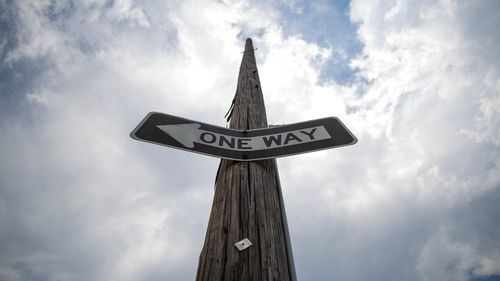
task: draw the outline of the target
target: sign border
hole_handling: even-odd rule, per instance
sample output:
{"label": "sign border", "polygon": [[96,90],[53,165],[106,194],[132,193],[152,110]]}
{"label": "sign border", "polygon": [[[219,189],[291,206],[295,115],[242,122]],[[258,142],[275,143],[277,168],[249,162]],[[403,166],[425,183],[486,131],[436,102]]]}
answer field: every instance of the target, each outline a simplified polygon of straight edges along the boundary
{"label": "sign border", "polygon": [[[168,114],[154,111],[147,114],[129,135],[132,139],[153,144],[159,145],[205,155],[217,158],[244,162],[265,160],[268,159],[273,159],[307,153],[352,145],[356,144],[358,140],[354,134],[336,117],[328,117],[316,119],[300,122],[269,127],[246,130],[238,130],[219,126],[193,120]],[[136,134],[151,116],[156,114],[177,118],[183,122],[175,124],[186,124],[195,123],[202,126],[207,126],[216,129],[216,133],[228,133],[232,131],[236,132],[239,135],[232,135],[238,138],[242,134],[248,134],[249,138],[255,135],[259,136],[258,132],[273,129],[279,129],[281,127],[286,127],[328,119],[333,119],[337,121],[348,134],[352,137],[353,141],[349,143],[309,150],[269,157],[264,157],[245,159],[216,155],[185,147],[181,144],[177,146],[140,138]],[[269,150],[284,148],[282,147],[278,148],[270,148]],[[290,131],[289,130],[282,130],[285,132]]]}

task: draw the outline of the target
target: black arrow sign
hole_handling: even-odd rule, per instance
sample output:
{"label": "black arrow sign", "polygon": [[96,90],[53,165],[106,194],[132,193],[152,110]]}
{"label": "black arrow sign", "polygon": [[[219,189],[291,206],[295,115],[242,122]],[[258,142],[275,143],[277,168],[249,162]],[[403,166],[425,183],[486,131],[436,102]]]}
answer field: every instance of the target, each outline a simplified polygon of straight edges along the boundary
{"label": "black arrow sign", "polygon": [[355,144],[357,140],[353,134],[342,124],[338,118],[331,117],[274,127],[242,131],[225,128],[162,113],[150,112],[130,135],[134,139],[222,158],[240,161],[252,161],[280,157],[324,149]]}

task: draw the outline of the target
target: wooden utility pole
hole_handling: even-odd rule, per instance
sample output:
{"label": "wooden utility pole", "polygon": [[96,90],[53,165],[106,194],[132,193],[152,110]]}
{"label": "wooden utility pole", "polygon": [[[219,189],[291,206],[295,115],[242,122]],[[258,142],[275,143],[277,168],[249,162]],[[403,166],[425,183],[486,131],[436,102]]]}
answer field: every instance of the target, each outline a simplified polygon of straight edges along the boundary
{"label": "wooden utility pole", "polygon": [[[245,162],[227,160],[223,159],[220,164],[216,180],[214,198],[204,245],[200,256],[196,280],[201,281],[295,281],[296,277],[278,172],[275,159]],[[268,127],[263,96],[260,83],[251,39],[247,39],[240,69],[236,93],[230,119],[230,128],[240,130],[247,130]],[[235,243],[247,237],[253,245],[246,249],[240,251],[235,247]]]}

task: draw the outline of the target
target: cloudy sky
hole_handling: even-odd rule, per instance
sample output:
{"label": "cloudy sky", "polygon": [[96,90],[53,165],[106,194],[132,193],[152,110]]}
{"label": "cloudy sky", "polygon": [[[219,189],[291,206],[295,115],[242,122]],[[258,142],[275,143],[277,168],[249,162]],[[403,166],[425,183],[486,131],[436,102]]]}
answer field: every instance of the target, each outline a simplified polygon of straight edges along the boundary
{"label": "cloudy sky", "polygon": [[500,32],[500,2],[495,0],[468,1],[440,0],[267,1],[199,0],[103,0],[70,1],[56,0],[20,1],[0,0],[0,281],[96,280],[193,281],[210,211],[218,159],[131,140],[129,133],[147,113],[154,110],[222,126],[234,94],[245,38],[252,37],[270,124],[284,124],[337,115],[360,140],[353,146],[278,159],[298,280],[500,281]]}

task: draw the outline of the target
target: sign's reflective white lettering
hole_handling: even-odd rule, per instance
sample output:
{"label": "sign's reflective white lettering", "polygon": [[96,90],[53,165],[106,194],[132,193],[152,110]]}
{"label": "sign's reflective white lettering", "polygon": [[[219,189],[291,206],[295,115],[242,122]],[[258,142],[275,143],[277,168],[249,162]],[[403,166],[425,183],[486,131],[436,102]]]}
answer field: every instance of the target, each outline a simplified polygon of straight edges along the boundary
{"label": "sign's reflective white lettering", "polygon": [[248,137],[244,138],[216,133],[200,129],[201,124],[193,124],[167,125],[158,125],[157,127],[176,140],[188,148],[193,148],[195,143],[197,143],[233,150],[260,150],[279,147],[296,145],[298,144],[324,140],[332,137],[326,130],[324,126],[319,126],[286,132],[259,136],[255,137]]}
{"label": "sign's reflective white lettering", "polygon": [[332,117],[268,128],[257,129],[245,131],[229,129],[166,114],[150,112],[131,134],[131,138],[217,157],[241,161],[252,161],[279,157],[353,144],[358,141],[337,118]]}

